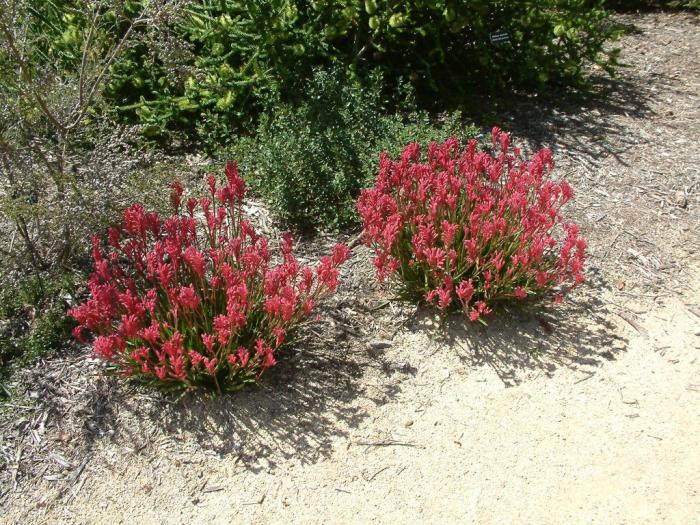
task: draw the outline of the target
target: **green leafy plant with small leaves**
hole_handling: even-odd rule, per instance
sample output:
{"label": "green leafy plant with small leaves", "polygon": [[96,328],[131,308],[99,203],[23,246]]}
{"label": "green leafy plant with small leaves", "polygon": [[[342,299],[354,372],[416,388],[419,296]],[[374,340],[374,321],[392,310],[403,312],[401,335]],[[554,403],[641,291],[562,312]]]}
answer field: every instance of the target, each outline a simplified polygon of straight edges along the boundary
{"label": "green leafy plant with small leaves", "polygon": [[387,151],[398,153],[409,138],[425,140],[442,140],[451,135],[472,136],[475,130],[462,124],[460,114],[454,114],[438,123],[425,113],[414,110],[388,116],[382,101],[382,84],[380,76],[375,74],[365,86],[352,80],[340,69],[318,70],[305,87],[306,100],[299,105],[275,104],[265,113],[255,136],[241,139],[234,147],[235,155],[240,158],[254,190],[261,194],[281,220],[299,229],[337,229],[356,224],[358,219],[355,209],[355,201],[361,189],[370,184],[377,168],[378,152]]}

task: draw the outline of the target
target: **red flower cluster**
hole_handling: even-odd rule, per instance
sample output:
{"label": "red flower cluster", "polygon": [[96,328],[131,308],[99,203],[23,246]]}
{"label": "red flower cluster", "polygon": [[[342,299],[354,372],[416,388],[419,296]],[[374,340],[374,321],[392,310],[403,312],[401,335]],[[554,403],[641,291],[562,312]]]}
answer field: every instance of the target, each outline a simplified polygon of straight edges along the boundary
{"label": "red flower cluster", "polygon": [[523,299],[541,294],[555,287],[575,286],[583,281],[585,243],[575,225],[564,223],[559,209],[573,197],[573,190],[566,181],[556,182],[548,178],[553,165],[551,153],[548,149],[539,150],[529,161],[522,160],[518,148],[510,150],[510,135],[494,127],[492,134],[494,149],[500,149],[498,156],[477,150],[477,141],[471,140],[463,150],[454,137],[442,144],[430,143],[426,163],[421,162],[420,146],[414,143],[407,146],[398,161],[392,161],[386,154],[382,154],[375,186],[363,191],[357,205],[364,224],[364,241],[376,250],[375,264],[380,280],[390,277],[398,283],[402,297],[417,301],[424,300],[444,310],[461,309],[474,321],[489,313],[495,302],[506,299]]}
{"label": "red flower cluster", "polygon": [[125,375],[140,377],[166,388],[205,386],[223,390],[235,390],[258,379],[264,370],[276,364],[275,352],[299,323],[310,314],[317,302],[335,291],[338,285],[338,266],[348,258],[348,247],[337,244],[332,255],[323,257],[317,267],[301,266],[292,253],[293,241],[289,233],[283,236],[279,261],[273,265],[268,242],[243,218],[242,205],[245,189],[234,162],[226,164],[227,184],[218,188],[214,176],[208,178],[209,196],[183,202],[183,188],[178,182],[173,185],[171,198],[174,214],[164,220],[137,203],[123,212],[123,227],[109,230],[106,247],[102,247],[99,237],[93,237],[94,272],[89,281],[90,298],[69,313],[80,323],[73,333],[80,341],[85,330],[98,334],[93,344],[95,354],[120,368]]}

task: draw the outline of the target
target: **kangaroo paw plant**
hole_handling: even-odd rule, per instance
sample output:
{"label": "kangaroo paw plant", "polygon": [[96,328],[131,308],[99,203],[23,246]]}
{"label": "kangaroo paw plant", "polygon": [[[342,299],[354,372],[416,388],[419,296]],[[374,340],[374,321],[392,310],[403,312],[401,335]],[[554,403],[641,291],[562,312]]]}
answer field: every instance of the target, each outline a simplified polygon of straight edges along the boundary
{"label": "kangaroo paw plant", "polygon": [[259,379],[263,372],[276,364],[276,351],[295,328],[310,315],[318,301],[333,293],[338,285],[338,266],[348,258],[348,247],[338,244],[331,255],[323,256],[315,268],[300,265],[292,253],[293,241],[290,234],[283,235],[280,258],[272,259],[267,239],[259,235],[243,216],[244,183],[238,174],[236,164],[230,161],[226,167],[227,184],[219,188],[213,175],[208,178],[209,196],[183,201],[183,187],[178,183],[173,185],[171,199],[174,215],[164,219],[136,204],[124,210],[122,227],[110,229],[105,244],[94,236],[92,252],[96,269],[89,279],[90,299],[69,312],[79,323],[73,334],[81,341],[86,330],[95,334],[94,353],[128,376],[142,379],[158,387],[169,389],[202,387],[225,391],[236,390]]}
{"label": "kangaroo paw plant", "polygon": [[380,281],[389,278],[396,282],[400,297],[418,302],[423,301],[444,310],[461,310],[474,321],[482,319],[498,301],[537,298],[553,291],[556,303],[560,301],[563,292],[583,282],[585,244],[576,225],[564,222],[560,210],[574,195],[568,182],[550,180],[553,163],[550,149],[541,149],[529,160],[523,160],[517,148],[510,149],[510,135],[494,127],[492,135],[495,154],[477,150],[477,142],[471,139],[463,150],[454,137],[441,144],[430,143],[426,162],[421,162],[420,146],[414,143],[407,146],[397,162],[382,154],[375,185],[363,191],[357,205],[364,224],[363,239],[376,251],[375,264]]}

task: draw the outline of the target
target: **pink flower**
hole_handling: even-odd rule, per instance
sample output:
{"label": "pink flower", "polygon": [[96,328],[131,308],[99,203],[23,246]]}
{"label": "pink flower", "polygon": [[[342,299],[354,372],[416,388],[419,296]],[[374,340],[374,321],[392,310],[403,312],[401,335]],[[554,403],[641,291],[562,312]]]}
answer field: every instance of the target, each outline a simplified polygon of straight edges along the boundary
{"label": "pink flower", "polygon": [[457,295],[465,306],[469,303],[474,293],[474,289],[472,280],[471,279],[463,281],[457,286],[456,291]]}
{"label": "pink flower", "polygon": [[263,339],[259,338],[256,341],[256,354],[258,357],[262,357],[262,364],[263,368],[269,368],[275,365],[276,361],[273,355],[273,350]]}
{"label": "pink flower", "polygon": [[195,310],[200,303],[200,300],[191,283],[189,286],[180,288],[178,294],[178,302],[184,309]]}
{"label": "pink flower", "polygon": [[310,298],[306,298],[308,299],[305,299],[302,305],[302,309],[304,313],[304,315],[308,316],[313,309],[315,305],[314,300]]}
{"label": "pink flower", "polygon": [[284,256],[288,256],[292,254],[293,247],[294,241],[291,232],[284,232],[282,235],[282,242],[280,247],[282,252]]}
{"label": "pink flower", "polygon": [[120,249],[120,230],[116,228],[108,228],[108,242],[113,248]]}
{"label": "pink flower", "polygon": [[172,334],[171,338],[163,343],[162,348],[164,353],[172,358],[176,358],[184,354],[184,342],[182,334],[178,331],[176,331]]}
{"label": "pink flower", "polygon": [[82,331],[83,329],[81,325],[74,327],[72,330],[72,335],[78,342],[82,344],[85,343],[84,339],[82,336]]}
{"label": "pink flower", "polygon": [[[511,148],[511,136],[497,127],[492,130],[493,153],[477,150],[477,142],[472,140],[461,152],[457,140],[429,144],[426,163],[422,161],[419,147],[413,143],[396,161],[382,154],[375,186],[362,192],[357,207],[363,221],[362,237],[365,243],[374,248],[377,277],[381,281],[390,275],[401,280],[406,292],[422,294],[428,302],[445,308],[451,304],[447,291],[440,284],[446,276],[456,281],[455,290],[465,310],[476,320],[490,311],[486,303],[507,298],[527,296],[528,291],[547,290],[557,283],[575,285],[583,280],[583,256],[579,256],[579,234],[577,226],[563,223],[560,208],[574,194],[567,182],[553,182],[548,177],[553,165],[551,151],[542,149],[529,160],[523,160],[519,148]],[[483,306],[466,309],[475,296],[484,297]],[[471,274],[483,276],[469,285],[463,283]],[[558,242],[557,228],[562,228],[566,235],[562,242]],[[558,251],[560,256],[558,261],[553,257]]]}
{"label": "pink flower", "polygon": [[341,264],[347,260],[349,256],[349,249],[347,245],[340,243],[335,245],[332,256],[333,264],[337,266]]}
{"label": "pink flower", "polygon": [[238,173],[237,162],[228,160],[226,164],[225,171],[229,189],[233,198],[233,202],[239,202],[243,200],[245,192],[245,183]]}
{"label": "pink flower", "polygon": [[440,309],[445,309],[449,306],[452,301],[452,294],[450,289],[445,288],[441,288],[437,290],[438,300],[438,305]]}
{"label": "pink flower", "polygon": [[240,362],[240,367],[244,367],[248,364],[250,355],[248,351],[243,347],[239,347],[239,348],[237,352],[238,358]]}
{"label": "pink flower", "polygon": [[205,367],[207,371],[210,375],[214,375],[215,373],[218,362],[217,358],[208,358],[204,357],[203,360]]}
{"label": "pink flower", "polygon": [[95,355],[109,361],[113,359],[116,353],[124,349],[125,345],[123,340],[118,336],[100,336],[95,339],[93,350]]}
{"label": "pink flower", "polygon": [[201,338],[204,345],[208,352],[210,353],[213,351],[213,347],[215,342],[215,337],[210,334],[202,334]]}
{"label": "pink flower", "polygon": [[205,272],[205,262],[204,255],[194,246],[190,246],[183,252],[183,258],[192,269],[198,277],[203,277]]}
{"label": "pink flower", "polygon": [[199,365],[203,362],[204,358],[204,356],[197,352],[193,350],[192,350],[188,352],[192,366],[195,368],[199,367]]}
{"label": "pink flower", "polygon": [[285,331],[282,327],[277,327],[273,329],[273,333],[275,336],[275,347],[279,347],[283,342],[285,337]]}
{"label": "pink flower", "polygon": [[136,336],[140,329],[140,324],[138,318],[134,315],[121,315],[121,323],[119,331],[123,337],[128,339]]}
{"label": "pink flower", "polygon": [[310,266],[306,266],[301,269],[301,282],[299,286],[300,292],[304,293],[308,293],[312,286],[313,282],[313,270]]}
{"label": "pink flower", "polygon": [[142,329],[140,335],[143,339],[152,345],[156,345],[160,339],[160,325],[156,320],[152,320],[150,325],[146,328]]}
{"label": "pink flower", "polygon": [[339,272],[334,266],[332,258],[328,256],[323,256],[317,268],[317,274],[320,281],[326,288],[331,293],[335,291],[338,285]]}
{"label": "pink flower", "polygon": [[277,362],[274,357],[272,353],[273,352],[269,352],[265,354],[264,353],[262,366],[265,368],[269,368],[274,366]]}
{"label": "pink flower", "polygon": [[453,224],[445,220],[443,220],[441,225],[442,229],[442,239],[446,248],[452,246],[455,236],[459,228],[459,224]]}
{"label": "pink flower", "polygon": [[543,271],[540,271],[536,273],[536,280],[538,287],[542,288],[546,286],[547,282],[549,281],[551,277],[548,273]]}
{"label": "pink flower", "polygon": [[428,265],[433,269],[439,269],[443,267],[445,259],[446,254],[444,250],[434,247],[436,248],[430,248],[425,250],[426,258]]}
{"label": "pink flower", "polygon": [[172,189],[171,193],[170,200],[171,205],[176,213],[178,213],[180,207],[182,196],[184,192],[183,185],[182,187],[181,183],[176,181],[172,185]]}
{"label": "pink flower", "polygon": [[229,320],[226,316],[222,315],[218,315],[214,320],[214,328],[218,339],[221,344],[224,345],[228,344],[229,339],[231,336],[231,328]]}
{"label": "pink flower", "polygon": [[527,290],[521,286],[516,288],[514,294],[515,297],[519,299],[523,299],[527,298]]}

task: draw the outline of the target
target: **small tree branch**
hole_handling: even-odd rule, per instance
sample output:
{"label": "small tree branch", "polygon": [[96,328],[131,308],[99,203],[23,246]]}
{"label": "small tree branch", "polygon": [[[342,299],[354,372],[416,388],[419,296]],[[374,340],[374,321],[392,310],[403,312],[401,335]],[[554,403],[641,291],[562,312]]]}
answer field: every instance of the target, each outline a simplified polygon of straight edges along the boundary
{"label": "small tree branch", "polygon": [[[57,129],[62,136],[67,133],[67,129],[57,118],[49,108],[46,102],[33,87],[30,75],[30,68],[23,55],[18,48],[12,32],[7,26],[5,20],[0,19],[0,32],[4,37],[10,51],[13,57],[20,67],[20,77],[22,81],[26,82],[30,96],[38,105],[42,112],[51,122]],[[20,90],[20,95],[22,94],[22,90]]]}
{"label": "small tree branch", "polygon": [[[107,72],[128,41],[135,29],[145,25],[163,12],[165,4],[164,2],[153,16],[143,16],[149,8],[145,6],[140,16],[131,22],[122,36],[114,47],[105,61],[102,65],[99,72],[90,86],[87,96],[81,98],[81,103],[77,115],[66,128],[70,130],[79,124],[93,99]],[[81,71],[81,83],[84,82],[84,72]]]}
{"label": "small tree branch", "polygon": [[84,42],[79,77],[79,95],[78,108],[83,107],[84,103],[84,93],[86,69],[87,62],[88,50],[90,47],[92,39],[97,22],[98,10],[94,8],[87,36]]}

